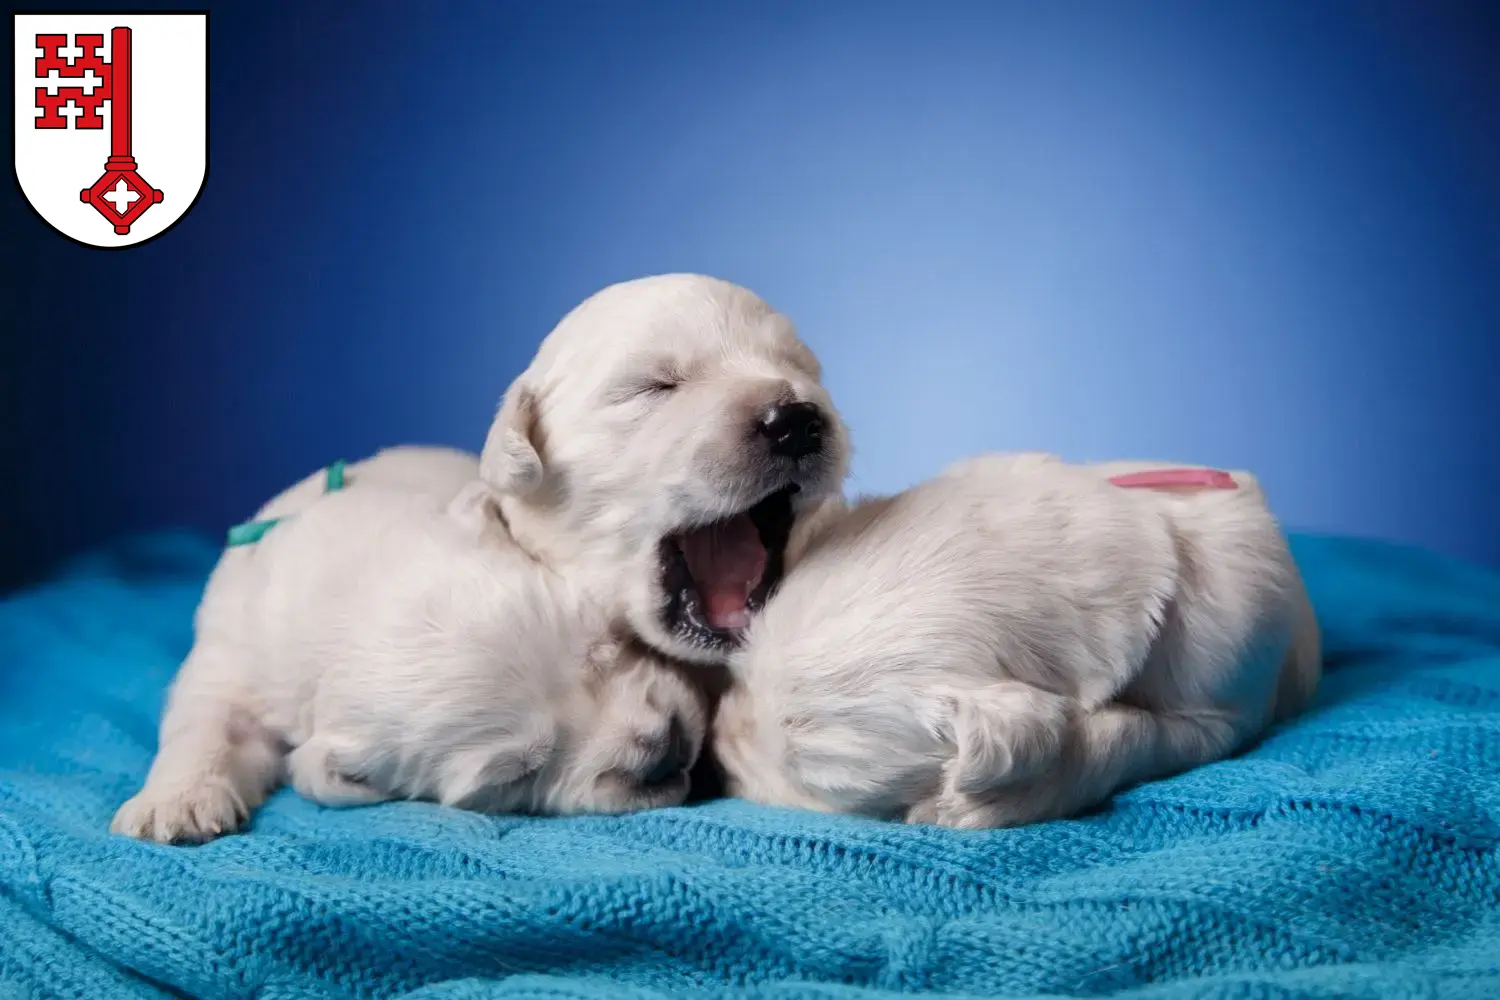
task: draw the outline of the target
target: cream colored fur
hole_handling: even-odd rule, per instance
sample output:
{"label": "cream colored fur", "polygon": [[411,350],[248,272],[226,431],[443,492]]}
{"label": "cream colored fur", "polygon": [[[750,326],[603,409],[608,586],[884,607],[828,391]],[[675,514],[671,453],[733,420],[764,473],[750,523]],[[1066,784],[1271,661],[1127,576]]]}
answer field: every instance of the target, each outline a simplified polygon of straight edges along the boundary
{"label": "cream colored fur", "polygon": [[1179,494],[1112,486],[1107,476],[1162,464],[1070,465],[1045,454],[973,458],[902,494],[846,506],[833,500],[802,521],[790,547],[791,571],[731,662],[734,684],[719,706],[712,739],[733,793],[761,802],[964,827],[1012,825],[1076,814],[1123,788],[1230,754],[1261,734],[1271,721],[1304,708],[1318,682],[1319,640],[1315,620],[1285,541],[1252,476],[1235,473],[1241,489]]}
{"label": "cream colored fur", "polygon": [[[583,303],[559,323],[505,397],[482,454],[482,474],[494,489],[517,541],[538,560],[617,606],[632,628],[648,645],[688,662],[721,663],[725,653],[674,633],[661,619],[668,596],[659,583],[659,544],[669,535],[741,512],[782,487],[797,485],[794,507],[800,511],[841,490],[849,462],[848,436],[821,381],[820,365],[786,318],[746,289],[700,275],[664,275],[611,286]],[[795,402],[815,404],[824,415],[823,448],[818,454],[792,461],[769,454],[755,424],[770,406]]]}
{"label": "cream colored fur", "polygon": [[471,455],[440,449],[399,448],[348,468],[346,490],[325,495],[323,472],[313,475],[268,503],[257,517],[287,517],[258,542],[226,550],[209,581],[196,618],[196,640],[170,692],[158,753],[145,785],[115,816],[114,831],[161,841],[200,841],[237,828],[283,777],[305,796],[328,805],[358,804],[389,798],[421,798],[482,810],[542,812],[619,811],[680,802],[688,789],[684,771],[649,787],[642,779],[668,751],[682,753],[684,768],[697,754],[707,721],[699,694],[659,659],[610,634],[608,619],[563,579],[534,563],[507,535]]}
{"label": "cream colored fur", "polygon": [[[506,395],[477,466],[472,456],[436,449],[394,449],[350,470],[350,490],[324,497],[321,472],[274,499],[257,517],[294,515],[254,546],[227,550],[210,581],[197,617],[197,639],[170,694],[157,757],[142,791],[118,811],[113,830],[160,840],[200,840],[237,827],[285,773],[304,794],[329,804],[405,795],[495,810],[612,811],[682,800],[687,777],[644,787],[641,781],[662,758],[674,714],[689,758],[697,755],[704,725],[697,696],[662,657],[633,639],[705,664],[721,660],[724,652],[695,647],[663,627],[658,545],[664,535],[741,510],[779,488],[797,486],[799,506],[838,491],[848,465],[847,437],[820,383],[818,363],[785,319],[745,289],[700,275],[665,275],[609,286],[565,316]],[[823,414],[823,448],[794,461],[769,454],[755,424],[769,406],[793,402],[815,403]]]}

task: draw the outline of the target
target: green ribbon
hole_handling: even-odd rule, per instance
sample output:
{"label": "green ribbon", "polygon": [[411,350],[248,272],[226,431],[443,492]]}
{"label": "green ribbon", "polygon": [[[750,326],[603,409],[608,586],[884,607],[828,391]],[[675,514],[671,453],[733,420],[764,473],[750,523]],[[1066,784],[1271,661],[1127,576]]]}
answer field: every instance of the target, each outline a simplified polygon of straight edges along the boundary
{"label": "green ribbon", "polygon": [[[267,532],[286,518],[271,518],[245,522],[231,527],[228,532],[226,542],[227,548],[253,544],[261,540]],[[346,461],[340,460],[328,466],[325,472],[325,494],[343,490],[346,486]]]}

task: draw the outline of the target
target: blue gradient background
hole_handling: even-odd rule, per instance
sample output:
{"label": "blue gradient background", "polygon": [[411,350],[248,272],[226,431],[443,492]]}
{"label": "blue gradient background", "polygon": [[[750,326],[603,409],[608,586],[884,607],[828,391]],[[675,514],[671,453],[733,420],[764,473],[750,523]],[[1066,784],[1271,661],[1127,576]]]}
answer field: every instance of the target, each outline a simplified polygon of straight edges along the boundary
{"label": "blue gradient background", "polygon": [[183,522],[216,531],[324,461],[410,440],[477,447],[498,395],[561,313],[602,284],[655,271],[704,270],[750,285],[794,318],[821,357],[857,440],[856,489],[897,489],[979,448],[1048,448],[1076,457],[1166,457],[1257,469],[1288,525],[1402,539],[1500,563],[1500,109],[1500,4],[1363,2],[918,3],[598,3],[212,5],[211,178],[194,213],[160,242],[116,254],[78,248],[45,228],[14,193],[0,201],[5,292],[3,572],[14,582],[72,551],[126,530]]}

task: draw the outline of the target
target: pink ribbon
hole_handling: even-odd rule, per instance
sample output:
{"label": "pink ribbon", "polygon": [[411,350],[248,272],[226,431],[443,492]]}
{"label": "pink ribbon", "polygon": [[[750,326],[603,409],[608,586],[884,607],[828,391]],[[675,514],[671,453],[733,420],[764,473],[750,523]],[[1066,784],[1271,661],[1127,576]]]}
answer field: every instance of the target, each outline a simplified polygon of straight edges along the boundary
{"label": "pink ribbon", "polygon": [[1238,485],[1229,473],[1218,470],[1177,468],[1144,471],[1110,477],[1109,482],[1119,487],[1128,488],[1160,489],[1178,491],[1193,491],[1207,489],[1237,489]]}

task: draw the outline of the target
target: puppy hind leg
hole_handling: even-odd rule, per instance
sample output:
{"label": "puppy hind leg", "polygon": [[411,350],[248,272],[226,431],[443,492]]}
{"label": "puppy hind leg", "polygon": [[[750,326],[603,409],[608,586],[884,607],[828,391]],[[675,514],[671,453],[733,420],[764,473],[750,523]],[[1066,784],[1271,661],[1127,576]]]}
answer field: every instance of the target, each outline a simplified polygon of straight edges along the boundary
{"label": "puppy hind leg", "polygon": [[1148,781],[1159,780],[1225,756],[1236,748],[1241,737],[1232,714],[1213,710],[1193,712],[1158,712],[1112,703],[1082,717],[1068,753],[1064,781],[1054,783],[1057,792],[1046,805],[1047,818],[1070,816],[1098,806],[1119,792]]}
{"label": "puppy hind leg", "polygon": [[527,731],[515,733],[491,743],[472,747],[454,753],[444,761],[439,771],[433,797],[443,805],[482,812],[499,810],[515,796],[515,786],[542,770],[555,748],[555,735],[548,727],[536,726]]}
{"label": "puppy hind leg", "polygon": [[293,750],[286,758],[286,768],[289,782],[300,795],[322,805],[332,807],[351,807],[389,800],[390,796],[367,783],[352,777],[348,774],[336,742],[324,736],[317,734]]}
{"label": "puppy hind leg", "polygon": [[1224,756],[1235,749],[1240,738],[1232,717],[1222,712],[1164,714],[1112,703],[1093,711],[1074,715],[1053,767],[1028,781],[1003,785],[981,794],[948,795],[908,820],[964,828],[1010,827],[1070,817],[1099,805],[1118,792],[1143,782],[1160,779]]}
{"label": "puppy hind leg", "polygon": [[246,705],[234,697],[232,687],[221,682],[229,670],[238,671],[238,665],[206,661],[204,652],[196,647],[189,655],[170,694],[160,728],[159,747],[142,789],[118,809],[111,823],[111,832],[162,843],[200,843],[237,829],[263,801],[279,777],[282,754],[281,743]]}

